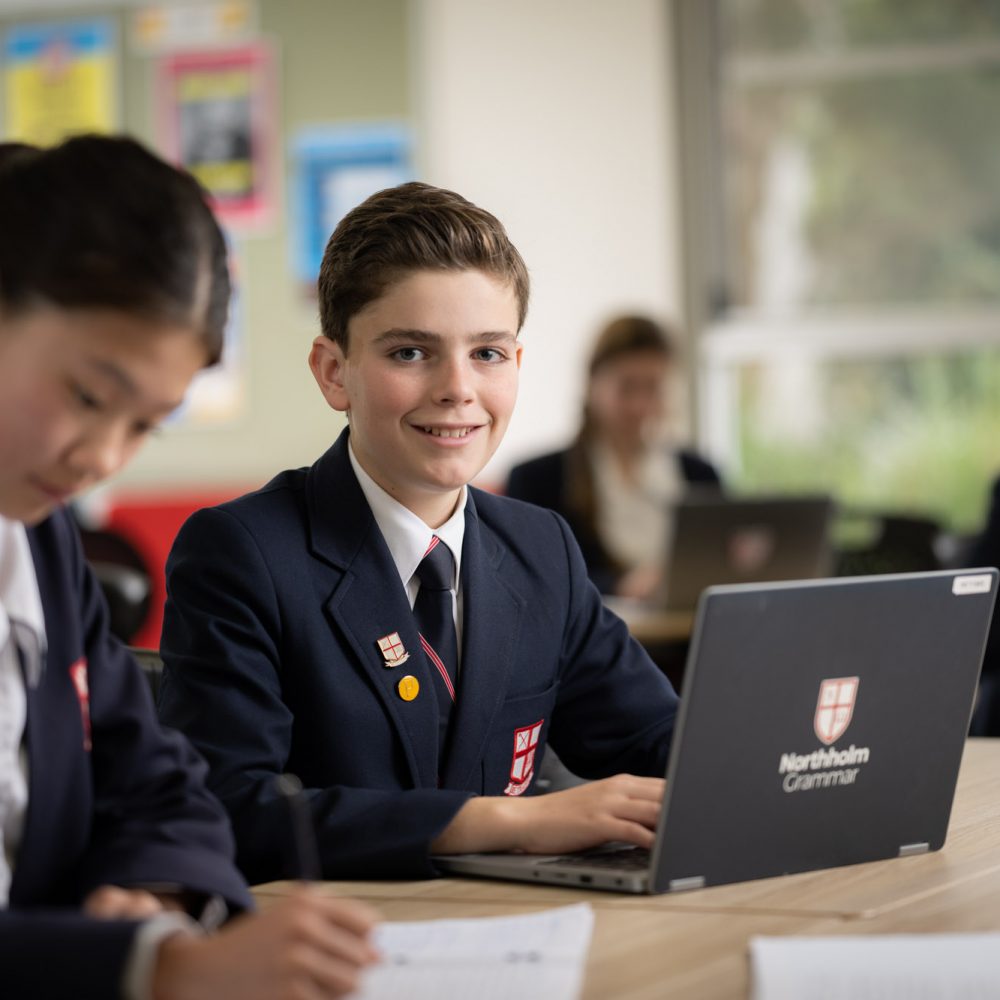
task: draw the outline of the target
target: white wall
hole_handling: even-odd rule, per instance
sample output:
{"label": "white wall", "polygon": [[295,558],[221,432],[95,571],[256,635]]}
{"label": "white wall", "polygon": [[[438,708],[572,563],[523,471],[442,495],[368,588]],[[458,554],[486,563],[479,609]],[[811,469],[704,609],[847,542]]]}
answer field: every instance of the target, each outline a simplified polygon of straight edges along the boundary
{"label": "white wall", "polygon": [[533,280],[532,300],[524,332],[525,356],[518,406],[506,440],[481,480],[499,482],[512,462],[565,442],[577,426],[584,359],[597,326],[612,313],[623,309],[647,311],[662,320],[677,319],[681,308],[680,254],[673,82],[667,66],[671,44],[667,0],[505,0],[414,0],[416,86],[422,175],[432,183],[453,188],[499,216],[526,260]]}

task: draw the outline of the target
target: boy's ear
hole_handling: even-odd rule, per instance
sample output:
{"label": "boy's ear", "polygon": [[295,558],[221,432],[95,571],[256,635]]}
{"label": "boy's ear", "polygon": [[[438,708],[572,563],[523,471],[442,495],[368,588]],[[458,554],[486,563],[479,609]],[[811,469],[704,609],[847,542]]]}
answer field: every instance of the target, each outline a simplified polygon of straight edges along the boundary
{"label": "boy's ear", "polygon": [[324,335],[319,335],[314,339],[309,356],[309,366],[324,397],[331,408],[342,412],[350,409],[348,394],[344,382],[345,357],[339,344]]}

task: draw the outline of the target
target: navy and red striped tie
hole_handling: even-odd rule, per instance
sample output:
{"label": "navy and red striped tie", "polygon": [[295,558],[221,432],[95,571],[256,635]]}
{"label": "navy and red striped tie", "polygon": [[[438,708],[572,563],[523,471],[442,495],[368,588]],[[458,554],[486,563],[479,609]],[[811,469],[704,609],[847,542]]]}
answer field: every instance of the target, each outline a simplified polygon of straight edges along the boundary
{"label": "navy and red striped tie", "polygon": [[421,646],[429,661],[439,708],[440,729],[439,738],[439,759],[443,760],[450,716],[456,699],[458,654],[452,594],[455,572],[454,558],[446,545],[435,535],[416,571],[420,585],[413,608],[420,635]]}

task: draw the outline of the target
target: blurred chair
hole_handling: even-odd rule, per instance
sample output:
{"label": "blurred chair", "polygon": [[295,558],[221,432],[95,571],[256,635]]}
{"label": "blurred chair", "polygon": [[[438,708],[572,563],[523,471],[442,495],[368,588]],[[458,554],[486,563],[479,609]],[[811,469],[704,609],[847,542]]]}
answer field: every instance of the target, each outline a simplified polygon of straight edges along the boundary
{"label": "blurred chair", "polygon": [[939,542],[942,532],[940,524],[929,518],[847,508],[841,510],[841,521],[849,523],[853,521],[868,537],[863,544],[839,546],[835,556],[835,576],[850,576],[935,570],[943,568],[943,562],[939,554]]}
{"label": "blurred chair", "polygon": [[151,578],[142,556],[125,538],[113,532],[81,528],[80,532],[85,556],[101,587],[109,609],[109,624],[111,632],[123,642],[129,643],[143,625],[150,609],[151,591]]}
{"label": "blurred chair", "polygon": [[[949,569],[959,569],[968,565],[975,536],[944,532],[937,522],[928,518],[883,514],[854,510],[848,512],[848,520],[859,519],[870,535],[865,544],[841,547],[837,553],[836,571],[839,576]],[[985,669],[980,681],[977,699],[970,722],[970,736],[1000,736],[1000,677],[995,670]],[[986,649],[986,665],[999,656],[1000,639],[995,634],[997,616]]]}
{"label": "blurred chair", "polygon": [[966,533],[951,531],[946,531],[939,536],[935,545],[935,549],[943,568],[952,569],[970,568],[974,565],[971,560],[978,537],[977,533]]}
{"label": "blurred chair", "polygon": [[163,662],[158,650],[140,647],[129,647],[130,652],[139,664],[150,686],[154,702],[157,702],[163,667]]}

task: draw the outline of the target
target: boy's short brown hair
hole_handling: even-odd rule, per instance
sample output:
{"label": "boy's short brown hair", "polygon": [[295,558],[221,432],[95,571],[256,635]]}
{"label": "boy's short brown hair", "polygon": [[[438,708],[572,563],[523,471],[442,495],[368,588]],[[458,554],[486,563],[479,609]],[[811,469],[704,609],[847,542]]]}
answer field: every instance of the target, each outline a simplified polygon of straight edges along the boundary
{"label": "boy's short brown hair", "polygon": [[318,287],[322,333],[348,351],[348,321],[364,307],[381,296],[390,284],[416,270],[480,270],[513,287],[518,303],[518,330],[524,322],[529,298],[529,279],[526,265],[498,219],[454,192],[414,181],[375,193],[343,218],[328,241],[321,266]]}

